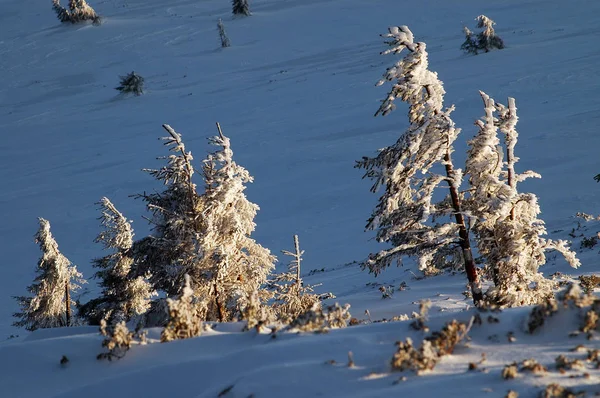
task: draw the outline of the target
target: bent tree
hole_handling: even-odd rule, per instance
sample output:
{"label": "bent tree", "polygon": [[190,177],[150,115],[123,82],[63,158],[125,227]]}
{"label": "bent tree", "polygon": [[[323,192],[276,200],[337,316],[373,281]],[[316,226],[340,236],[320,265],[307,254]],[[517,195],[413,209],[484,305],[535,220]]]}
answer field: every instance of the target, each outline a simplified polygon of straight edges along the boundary
{"label": "bent tree", "polygon": [[[375,181],[370,191],[375,192],[384,185],[385,190],[365,227],[376,231],[376,240],[391,243],[392,247],[369,256],[362,266],[377,274],[394,262],[400,264],[404,256],[418,256],[420,268],[425,269],[441,262],[458,249],[466,271],[474,303],[479,305],[483,296],[471,250],[468,231],[463,214],[459,190],[462,180],[462,170],[454,168],[452,161],[453,144],[460,131],[455,125],[450,115],[454,107],[443,109],[444,88],[436,73],[428,70],[428,56],[425,42],[414,42],[413,34],[407,26],[389,27],[389,33],[381,36],[392,39],[386,42],[390,47],[382,55],[401,53],[405,48],[409,52],[392,67],[388,68],[377,86],[389,81],[394,83],[375,115],[385,116],[395,109],[394,101],[398,98],[409,105],[408,114],[410,125],[394,145],[381,149],[376,157],[363,157],[354,167],[366,169],[365,176]],[[434,202],[434,190],[445,185],[450,193],[444,200]],[[450,217],[447,223],[439,223],[445,217]]]}

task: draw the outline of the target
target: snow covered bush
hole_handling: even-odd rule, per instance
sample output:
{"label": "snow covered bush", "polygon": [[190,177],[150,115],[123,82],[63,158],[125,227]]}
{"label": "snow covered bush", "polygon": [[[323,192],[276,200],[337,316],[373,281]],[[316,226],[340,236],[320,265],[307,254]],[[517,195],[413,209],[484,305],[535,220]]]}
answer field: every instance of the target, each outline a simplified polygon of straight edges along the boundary
{"label": "snow covered bush", "polygon": [[[488,298],[499,304],[510,306],[528,305],[542,302],[553,295],[554,283],[538,272],[538,268],[546,262],[545,250],[556,250],[562,253],[574,269],[580,265],[573,251],[568,248],[568,242],[560,240],[556,241],[542,238],[546,233],[543,221],[538,218],[540,211],[536,196],[529,193],[518,193],[517,183],[532,177],[541,178],[539,174],[529,171],[519,174],[515,173],[515,165],[518,160],[514,153],[518,135],[515,127],[518,120],[514,98],[509,98],[507,107],[496,103],[486,93],[480,92],[485,108],[485,116],[476,122],[480,132],[469,143],[466,171],[471,187],[471,195],[466,206],[473,218],[472,230],[475,234],[479,252],[486,260],[495,287],[488,294]],[[497,134],[498,128],[504,136],[505,158]]]}
{"label": "snow covered bush", "polygon": [[273,282],[275,289],[275,299],[272,306],[278,318],[285,323],[288,323],[303,313],[311,309],[315,305],[320,305],[319,296],[313,293],[313,287],[309,285],[305,285],[302,280],[300,270],[301,262],[304,251],[300,251],[298,235],[294,235],[295,252],[282,251],[284,255],[291,256],[293,259],[289,265],[288,272],[277,275]]}
{"label": "snow covered bush", "polygon": [[182,291],[181,297],[176,300],[168,298],[167,300],[169,311],[169,320],[161,335],[161,342],[167,342],[179,339],[184,339],[199,336],[202,329],[202,322],[200,313],[202,305],[196,302],[194,298],[194,293],[190,284],[190,278],[187,274],[185,277],[185,285]]}
{"label": "snow covered bush", "polygon": [[89,320],[91,324],[98,324],[101,319],[106,319],[111,324],[129,320],[146,312],[150,307],[151,298],[156,294],[145,277],[133,275],[132,266],[134,259],[132,250],[133,242],[133,231],[130,223],[116,208],[108,198],[104,197],[99,203],[102,214],[100,218],[101,224],[105,229],[97,237],[95,241],[102,244],[106,248],[114,252],[104,257],[93,260],[93,266],[100,269],[94,276],[100,280],[99,284],[102,288],[102,296],[92,300],[81,307],[80,313]]}
{"label": "snow covered bush", "polygon": [[[462,171],[454,167],[452,161],[453,143],[459,133],[450,116],[453,108],[443,108],[444,88],[436,73],[428,71],[428,56],[425,43],[413,41],[413,34],[407,26],[389,27],[389,33],[383,36],[392,39],[386,43],[392,47],[381,54],[399,53],[407,48],[409,54],[388,69],[377,85],[381,85],[388,81],[393,82],[392,88],[375,114],[386,115],[395,109],[395,100],[399,98],[410,106],[408,114],[410,125],[394,145],[381,149],[375,158],[364,157],[354,166],[366,170],[365,176],[375,181],[370,191],[375,192],[383,186],[385,190],[367,224],[366,229],[376,229],[376,240],[391,244],[390,248],[369,256],[362,266],[377,274],[394,262],[400,264],[403,256],[418,256],[421,269],[429,268],[457,251],[462,258],[476,304],[483,298],[471,250],[468,231],[465,224],[459,190],[462,180]],[[433,193],[443,183],[449,190],[449,198],[438,203],[433,203]],[[437,174],[435,166],[442,166],[444,174]],[[443,218],[453,216],[455,221],[440,222]]]}
{"label": "snow covered bush", "polygon": [[476,18],[478,28],[483,30],[475,35],[474,36],[473,32],[466,27],[463,28],[465,35],[465,42],[461,45],[461,49],[467,53],[476,54],[481,51],[488,52],[493,49],[504,49],[504,43],[502,39],[496,35],[493,26],[495,22],[484,15],[481,15]]}
{"label": "snow covered bush", "polygon": [[60,4],[60,0],[52,0],[53,5],[53,9],[57,15],[58,19],[62,22],[78,23],[90,20],[95,24],[100,24],[100,18],[89,4],[84,0],[70,0],[68,10]]}
{"label": "snow covered bush", "polygon": [[230,47],[231,44],[229,39],[226,33],[225,28],[223,22],[221,18],[219,18],[218,21],[217,26],[221,44],[222,49],[223,48]]}
{"label": "snow covered bush", "polygon": [[102,341],[102,346],[107,348],[109,352],[102,353],[97,356],[97,359],[107,359],[111,361],[114,359],[120,359],[124,357],[131,346],[133,341],[134,333],[129,331],[124,321],[119,322],[112,326],[108,325],[105,319],[100,320],[100,333],[107,338]]}
{"label": "snow covered bush", "polygon": [[251,14],[249,7],[248,0],[232,0],[232,11],[234,15],[239,15],[250,16]]}
{"label": "snow covered bush", "polygon": [[31,331],[41,328],[72,326],[71,311],[71,306],[76,303],[71,299],[71,292],[77,291],[85,281],[75,267],[58,249],[58,245],[50,231],[50,223],[43,218],[39,218],[40,227],[34,239],[39,245],[44,255],[39,260],[34,283],[28,287],[28,291],[33,294],[33,297],[25,296],[15,297],[21,307],[21,311],[13,315],[21,320],[14,322],[14,326],[23,327]]}
{"label": "snow covered bush", "polygon": [[351,315],[349,311],[350,305],[348,304],[341,306],[337,303],[323,308],[320,304],[316,303],[312,308],[296,317],[285,329],[287,330],[292,329],[308,332],[325,332],[330,328],[343,328],[347,326],[348,322],[351,318]]}
{"label": "snow covered bush", "polygon": [[120,76],[120,82],[119,86],[114,88],[122,93],[132,93],[138,96],[143,93],[144,79],[143,77],[139,75],[133,71],[125,76]]}

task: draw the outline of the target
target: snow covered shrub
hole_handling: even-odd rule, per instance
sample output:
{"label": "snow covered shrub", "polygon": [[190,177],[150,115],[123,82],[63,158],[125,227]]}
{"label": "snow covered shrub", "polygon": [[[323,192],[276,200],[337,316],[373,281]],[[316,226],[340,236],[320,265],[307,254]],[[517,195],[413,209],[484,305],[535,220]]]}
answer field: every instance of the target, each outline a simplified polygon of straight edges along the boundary
{"label": "snow covered shrub", "polygon": [[[408,114],[410,125],[394,145],[379,150],[379,154],[375,158],[363,157],[354,167],[366,169],[365,177],[375,180],[370,191],[375,192],[383,185],[385,190],[365,228],[377,230],[376,240],[391,244],[390,248],[369,256],[362,266],[377,274],[394,262],[400,264],[403,256],[417,256],[422,270],[440,262],[452,250],[460,249],[475,304],[483,298],[471,250],[468,233],[463,215],[461,196],[458,191],[462,181],[462,171],[454,167],[452,161],[453,143],[459,133],[450,116],[453,108],[443,108],[444,88],[436,73],[428,71],[428,56],[425,43],[413,41],[413,34],[407,26],[389,27],[389,33],[383,36],[392,39],[387,43],[392,47],[381,54],[399,53],[406,49],[410,52],[387,71],[376,85],[382,85],[388,80],[394,84],[374,116],[386,115],[395,109],[395,100],[399,98],[410,106]],[[442,184],[448,184],[449,198],[438,203],[433,203],[433,193]],[[444,168],[444,175],[437,174],[435,166]],[[443,224],[443,217],[454,217],[454,223],[449,219]],[[427,222],[433,218],[435,222]]]}
{"label": "snow covered shrub", "polygon": [[[575,255],[568,247],[568,242],[560,240],[556,241],[542,238],[546,233],[543,221],[539,219],[540,210],[536,195],[517,192],[517,183],[532,177],[541,178],[539,174],[529,171],[519,174],[515,173],[515,165],[518,160],[514,153],[518,135],[515,127],[518,120],[514,98],[509,98],[507,107],[496,103],[487,94],[480,92],[485,108],[485,116],[476,122],[480,132],[469,143],[466,171],[472,188],[466,206],[474,220],[472,230],[475,234],[479,252],[487,262],[495,287],[488,294],[489,299],[499,304],[509,306],[529,305],[542,302],[553,295],[554,282],[543,277],[538,268],[546,262],[545,250],[556,250],[561,252],[574,269],[580,264]],[[505,157],[497,135],[498,128],[504,136]]]}
{"label": "snow covered shrub", "polygon": [[200,314],[201,305],[195,302],[193,295],[195,295],[190,285],[190,278],[187,274],[185,277],[185,284],[180,298],[176,300],[168,298],[167,300],[169,311],[169,320],[161,335],[161,342],[167,342],[179,339],[184,339],[199,336],[202,329],[202,322]]}
{"label": "snow covered shrub", "polygon": [[217,26],[220,38],[222,48],[230,47],[231,44],[229,39],[226,33],[225,28],[223,22],[221,18],[219,18],[218,21]]}
{"label": "snow covered shrub", "polygon": [[124,76],[120,76],[120,84],[118,87],[114,88],[122,93],[132,93],[139,97],[143,92],[144,78],[132,71],[132,72]]}
{"label": "snow covered shrub", "polygon": [[249,7],[248,0],[232,0],[232,11],[234,15],[239,15],[250,16],[251,14]]}
{"label": "snow covered shrub", "polygon": [[496,35],[493,26],[495,22],[484,15],[481,15],[476,18],[478,28],[483,30],[475,35],[466,27],[463,28],[466,37],[465,42],[461,45],[461,49],[467,53],[476,54],[481,51],[488,52],[493,49],[502,49],[505,47],[502,39]]}
{"label": "snow covered shrub", "polygon": [[242,319],[247,321],[247,323],[243,330],[257,329],[255,330],[260,331],[261,327],[273,320],[274,316],[272,309],[263,303],[257,290],[248,295],[247,302],[242,312]]}
{"label": "snow covered shrub", "polygon": [[109,326],[106,321],[103,318],[100,322],[100,334],[107,338],[102,342],[102,347],[106,347],[109,351],[105,353],[100,353],[97,357],[97,359],[107,359],[111,361],[114,359],[120,359],[124,357],[131,346],[133,341],[134,333],[130,332],[124,321],[118,322],[113,326]]}
{"label": "snow covered shrub", "polygon": [[71,299],[71,292],[79,290],[81,285],[86,282],[76,268],[58,249],[58,245],[50,231],[50,223],[43,218],[39,218],[40,227],[34,239],[39,245],[43,255],[38,262],[37,275],[33,284],[28,287],[28,291],[33,294],[33,297],[20,296],[15,298],[21,307],[21,311],[13,315],[20,319],[12,325],[24,328],[31,331],[41,328],[72,326],[71,311],[71,306],[76,303]]}
{"label": "snow covered shrub", "polygon": [[132,250],[133,242],[133,231],[130,223],[116,208],[108,198],[104,197],[99,203],[102,214],[100,218],[101,224],[105,229],[97,237],[95,242],[103,244],[105,249],[112,249],[113,253],[101,258],[93,259],[93,266],[100,269],[94,277],[100,280],[99,284],[102,288],[102,296],[87,303],[80,308],[80,313],[89,320],[91,324],[98,324],[101,319],[106,319],[112,324],[122,321],[128,321],[134,317],[144,314],[150,307],[151,297],[157,295],[145,277],[133,275],[132,266],[134,259]]}
{"label": "snow covered shrub", "polygon": [[348,322],[351,318],[351,315],[349,311],[350,306],[348,303],[341,307],[338,303],[328,306],[323,309],[321,305],[317,303],[309,310],[301,314],[290,323],[286,329],[296,329],[302,331],[325,332],[330,328],[343,328],[347,326]]}
{"label": "snow covered shrub", "polygon": [[69,3],[69,10],[68,10],[60,4],[60,0],[52,0],[53,5],[53,9],[57,15],[58,19],[62,22],[78,23],[90,20],[95,24],[100,24],[100,18],[96,13],[91,6],[89,6],[85,0],[70,0]]}
{"label": "snow covered shrub", "polygon": [[276,288],[275,293],[275,299],[272,306],[278,318],[287,324],[301,314],[311,309],[315,304],[320,306],[319,296],[313,293],[313,287],[309,285],[304,284],[301,277],[301,262],[304,251],[300,251],[299,244],[298,235],[294,235],[294,241],[295,251],[291,252],[283,250],[283,254],[294,258],[289,265],[288,272],[277,275],[273,283]]}

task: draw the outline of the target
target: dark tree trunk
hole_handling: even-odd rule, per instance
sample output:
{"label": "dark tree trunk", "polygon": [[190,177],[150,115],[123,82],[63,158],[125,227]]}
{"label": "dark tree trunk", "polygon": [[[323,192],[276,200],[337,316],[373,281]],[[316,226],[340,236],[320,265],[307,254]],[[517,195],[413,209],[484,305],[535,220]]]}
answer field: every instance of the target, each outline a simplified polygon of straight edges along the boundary
{"label": "dark tree trunk", "polygon": [[68,280],[65,284],[65,296],[66,316],[66,326],[69,327],[71,326],[71,304],[70,306],[71,301],[70,296],[69,282]]}

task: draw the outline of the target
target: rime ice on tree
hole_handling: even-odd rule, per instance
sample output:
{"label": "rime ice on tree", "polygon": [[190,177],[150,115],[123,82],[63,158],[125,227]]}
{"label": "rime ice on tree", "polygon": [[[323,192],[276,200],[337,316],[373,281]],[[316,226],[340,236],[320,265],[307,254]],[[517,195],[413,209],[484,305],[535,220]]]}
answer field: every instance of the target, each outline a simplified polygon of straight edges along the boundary
{"label": "rime ice on tree", "polygon": [[[396,108],[394,102],[397,98],[408,103],[410,126],[394,145],[381,149],[375,158],[365,157],[355,165],[366,170],[365,176],[375,181],[371,189],[374,193],[382,186],[386,188],[366,226],[377,231],[376,237],[378,241],[392,243],[391,248],[369,256],[362,266],[377,274],[394,262],[399,262],[404,255],[418,256],[421,268],[426,268],[443,261],[457,247],[462,256],[475,302],[480,302],[482,295],[471,252],[468,234],[463,216],[458,190],[462,180],[461,169],[454,169],[451,158],[452,145],[459,132],[450,116],[453,108],[443,109],[443,97],[445,92],[437,74],[428,70],[428,56],[425,43],[413,41],[413,35],[407,26],[389,27],[389,33],[383,36],[392,39],[386,43],[392,47],[382,54],[399,53],[406,49],[410,52],[392,67],[388,68],[378,85],[382,85],[387,81],[393,82],[392,89],[375,114],[386,115]],[[450,191],[450,199],[439,203],[433,203],[432,198],[435,189],[444,183]],[[436,223],[428,222],[433,215],[437,219],[443,216],[453,216],[456,222]],[[435,173],[432,168],[436,164],[445,167],[444,175]]]}
{"label": "rime ice on tree", "polygon": [[21,320],[14,322],[14,326],[24,327],[28,330],[34,330],[40,328],[47,328],[67,326],[71,326],[71,306],[76,303],[71,299],[71,292],[77,291],[85,281],[74,265],[59,251],[58,245],[50,231],[50,223],[43,218],[39,218],[40,227],[36,235],[35,239],[43,253],[38,263],[37,274],[33,284],[28,287],[28,291],[33,294],[33,297],[15,297],[21,306],[21,311],[13,315]]}
{"label": "rime ice on tree", "polygon": [[[508,306],[525,305],[538,303],[552,295],[552,282],[546,279],[538,272],[538,268],[546,262],[544,250],[556,250],[562,253],[573,267],[579,267],[579,262],[568,248],[568,242],[560,240],[554,241],[542,238],[546,233],[543,221],[538,218],[540,211],[536,196],[529,193],[518,193],[517,183],[531,177],[540,178],[539,174],[529,171],[519,174],[515,173],[514,165],[519,159],[513,154],[518,135],[515,126],[518,120],[514,98],[508,98],[508,108],[497,103],[484,93],[480,91],[485,107],[485,116],[476,122],[480,132],[470,141],[466,169],[472,189],[468,205],[470,213],[474,218],[472,229],[476,235],[479,252],[487,261],[495,287],[489,295],[492,300]],[[506,160],[497,134],[498,127],[505,136]]]}
{"label": "rime ice on tree", "polygon": [[495,22],[484,15],[481,15],[476,18],[478,28],[483,30],[475,35],[466,27],[462,28],[465,34],[465,42],[461,45],[461,49],[467,53],[478,54],[479,51],[488,52],[493,49],[502,49],[505,47],[502,39],[496,35],[493,26]]}
{"label": "rime ice on tree", "polygon": [[239,15],[250,16],[251,14],[249,7],[248,0],[232,0],[232,11],[234,15]]}
{"label": "rime ice on tree", "polygon": [[91,6],[89,6],[85,0],[69,0],[69,10],[60,5],[60,0],[52,0],[53,5],[53,9],[57,15],[58,19],[62,22],[66,22],[77,23],[89,20],[92,21],[96,24],[100,23],[100,17],[96,13]]}
{"label": "rime ice on tree", "polygon": [[95,278],[100,279],[99,285],[103,288],[101,297],[90,301],[83,306],[80,311],[94,324],[99,323],[101,319],[108,319],[111,325],[123,321],[128,321],[132,318],[144,314],[150,307],[150,301],[152,296],[156,295],[147,280],[142,276],[133,276],[132,267],[134,260],[132,248],[133,244],[133,231],[130,223],[116,208],[108,198],[104,197],[99,203],[102,214],[100,218],[101,224],[105,229],[98,235],[95,241],[103,244],[105,249],[112,249],[113,253],[98,259],[93,260],[93,266],[101,270],[95,274]]}

